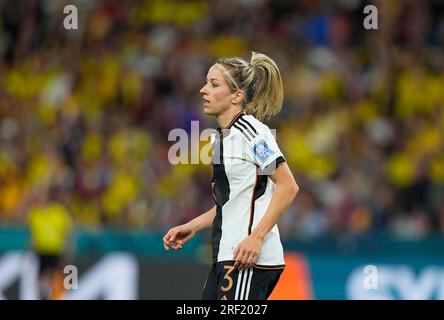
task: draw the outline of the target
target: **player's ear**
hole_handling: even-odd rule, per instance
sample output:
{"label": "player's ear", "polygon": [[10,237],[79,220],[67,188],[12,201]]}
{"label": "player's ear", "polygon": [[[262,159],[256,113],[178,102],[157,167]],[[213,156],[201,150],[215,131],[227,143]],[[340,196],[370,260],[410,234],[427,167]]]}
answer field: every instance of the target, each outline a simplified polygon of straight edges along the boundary
{"label": "player's ear", "polygon": [[237,90],[233,95],[232,103],[234,104],[238,104],[242,102],[245,96],[245,95],[244,91],[240,90]]}

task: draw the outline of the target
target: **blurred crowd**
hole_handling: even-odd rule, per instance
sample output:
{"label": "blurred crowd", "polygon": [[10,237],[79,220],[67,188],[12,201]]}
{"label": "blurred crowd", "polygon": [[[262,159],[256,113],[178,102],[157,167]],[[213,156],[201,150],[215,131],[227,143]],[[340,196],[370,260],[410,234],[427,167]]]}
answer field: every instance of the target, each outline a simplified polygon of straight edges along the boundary
{"label": "blurred crowd", "polygon": [[[102,1],[0,0],[0,223],[13,225],[24,223],[31,209],[44,201],[57,201],[65,206],[77,227],[98,229],[106,226],[131,230],[163,231],[203,213],[212,206],[210,165],[172,165],[168,160],[168,151],[175,141],[168,141],[168,133],[177,127],[190,131],[192,120],[199,120],[200,130],[217,126],[214,120],[203,115],[199,90],[204,83],[207,70],[218,57],[237,56],[248,58],[251,50],[262,52],[273,58],[281,68],[285,89],[285,102],[281,113],[267,125],[277,130],[277,139],[300,187],[300,192],[281,222],[281,233],[284,238],[314,238],[326,234],[361,234],[377,230],[384,230],[401,237],[417,239],[433,232],[444,232],[444,3],[440,1],[399,0],[387,1],[333,0],[230,0],[226,1],[178,0]],[[378,30],[366,30],[363,25],[365,4],[374,4],[378,10]],[[63,7],[73,3],[78,9],[78,30],[65,30]]]}

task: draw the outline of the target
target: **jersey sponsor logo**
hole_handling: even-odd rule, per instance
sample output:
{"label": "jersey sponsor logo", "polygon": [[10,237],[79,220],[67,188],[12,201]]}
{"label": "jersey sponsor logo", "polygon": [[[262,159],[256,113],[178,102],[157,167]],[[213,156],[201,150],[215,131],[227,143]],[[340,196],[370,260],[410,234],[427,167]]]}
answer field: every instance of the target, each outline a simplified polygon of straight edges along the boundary
{"label": "jersey sponsor logo", "polygon": [[253,150],[254,155],[263,163],[265,163],[270,156],[274,154],[274,151],[268,146],[266,142],[262,139],[254,145]]}

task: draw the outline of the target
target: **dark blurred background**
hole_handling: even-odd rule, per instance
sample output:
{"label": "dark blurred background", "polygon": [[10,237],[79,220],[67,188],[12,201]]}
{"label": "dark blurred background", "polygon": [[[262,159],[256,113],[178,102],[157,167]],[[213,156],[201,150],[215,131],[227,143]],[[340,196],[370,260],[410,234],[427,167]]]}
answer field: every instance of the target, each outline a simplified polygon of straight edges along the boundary
{"label": "dark blurred background", "polygon": [[[211,167],[207,165],[170,165],[167,152],[174,142],[168,141],[168,133],[177,127],[190,131],[191,120],[199,120],[200,130],[217,126],[214,120],[203,115],[200,92],[207,70],[219,56],[240,56],[248,59],[252,50],[267,54],[275,60],[282,72],[285,88],[285,102],[281,113],[267,125],[277,129],[277,139],[300,187],[300,193],[279,225],[283,241],[314,241],[328,237],[335,239],[380,234],[397,239],[419,241],[433,235],[441,239],[444,229],[444,2],[412,0],[375,1],[347,0],[322,1],[318,0],[245,0],[211,1],[189,0],[109,1],[0,0],[0,222],[5,228],[27,226],[34,208],[56,201],[61,207],[49,209],[69,216],[75,230],[163,233],[172,226],[186,222],[213,206],[210,187]],[[78,7],[79,30],[65,30],[63,7],[69,3]],[[363,8],[370,3],[378,8],[378,30],[365,30]]]}

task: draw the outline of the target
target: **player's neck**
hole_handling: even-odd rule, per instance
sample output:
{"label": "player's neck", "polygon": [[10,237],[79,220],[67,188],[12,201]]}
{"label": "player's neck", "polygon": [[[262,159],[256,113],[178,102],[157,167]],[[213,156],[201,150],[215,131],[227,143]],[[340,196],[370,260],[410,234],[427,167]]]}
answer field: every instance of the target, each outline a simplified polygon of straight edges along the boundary
{"label": "player's neck", "polygon": [[237,109],[233,108],[229,110],[228,110],[224,113],[217,116],[217,121],[219,125],[219,128],[223,130],[224,129],[228,127],[231,123],[231,122],[243,111],[236,108]]}

